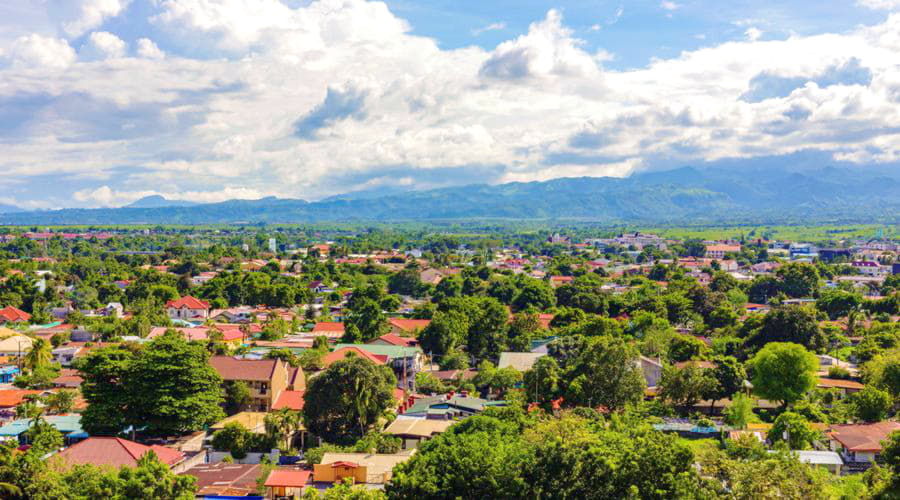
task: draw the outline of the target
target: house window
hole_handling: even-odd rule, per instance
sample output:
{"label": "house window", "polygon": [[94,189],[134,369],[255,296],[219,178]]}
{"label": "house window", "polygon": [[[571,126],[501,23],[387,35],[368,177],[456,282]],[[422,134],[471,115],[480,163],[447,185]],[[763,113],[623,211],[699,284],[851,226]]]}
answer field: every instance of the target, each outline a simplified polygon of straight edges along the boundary
{"label": "house window", "polygon": [[265,395],[267,392],[268,383],[261,383],[260,386],[259,393]]}

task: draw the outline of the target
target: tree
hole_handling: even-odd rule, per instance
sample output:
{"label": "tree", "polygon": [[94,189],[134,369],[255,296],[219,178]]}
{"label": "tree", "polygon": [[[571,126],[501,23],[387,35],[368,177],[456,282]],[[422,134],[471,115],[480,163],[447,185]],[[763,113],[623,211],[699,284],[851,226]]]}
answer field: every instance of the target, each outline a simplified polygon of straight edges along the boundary
{"label": "tree", "polygon": [[802,345],[811,351],[823,352],[828,344],[828,340],[819,325],[813,310],[809,308],[797,306],[784,306],[775,309],[765,315],[761,327],[750,335],[746,342],[746,346],[761,347],[771,342],[789,342]]}
{"label": "tree", "polygon": [[229,415],[237,413],[241,411],[249,405],[252,401],[252,396],[248,385],[245,381],[235,380],[225,382],[225,410]]}
{"label": "tree", "polygon": [[636,403],[643,398],[645,383],[638,361],[638,354],[634,347],[627,344],[620,338],[598,337],[591,340],[575,362],[567,377],[570,381],[566,394],[567,402],[594,407],[602,404],[611,411],[621,410],[629,403]]}
{"label": "tree", "polygon": [[872,386],[866,386],[860,391],[850,396],[857,418],[866,422],[876,422],[884,419],[893,405],[893,399],[889,393]]}
{"label": "tree", "polygon": [[520,311],[533,307],[539,310],[543,310],[553,306],[555,303],[555,295],[551,287],[546,283],[536,280],[528,280],[520,289],[513,302],[513,306]]}
{"label": "tree", "polygon": [[784,406],[797,400],[815,386],[816,380],[815,374],[818,367],[818,359],[801,345],[790,343],[774,342],[768,344],[753,357],[748,363],[754,374],[752,382],[754,392],[764,398],[775,401],[781,401]]}
{"label": "tree", "polygon": [[474,316],[469,318],[471,323],[468,329],[466,344],[468,353],[478,359],[497,358],[502,349],[508,321],[508,311],[498,300],[492,297],[484,297],[477,300],[477,312]]}
{"label": "tree", "polygon": [[821,293],[816,302],[816,307],[827,314],[831,320],[835,320],[848,314],[859,307],[862,303],[862,298],[859,294],[839,289],[828,289]]}
{"label": "tree", "polygon": [[72,390],[67,390],[63,389],[45,396],[43,401],[47,412],[53,414],[61,414],[70,413],[74,407],[76,398],[76,392]]}
{"label": "tree", "polygon": [[724,411],[724,420],[726,424],[739,429],[744,429],[748,424],[757,419],[753,413],[754,402],[750,397],[742,393],[737,393],[733,395],[731,403]]}
{"label": "tree", "polygon": [[691,362],[680,368],[672,366],[665,366],[659,384],[659,396],[662,400],[670,402],[673,406],[690,409],[699,401],[706,396],[714,392],[718,382],[707,369],[701,367],[695,362]]}
{"label": "tree", "polygon": [[523,376],[524,386],[528,401],[546,404],[556,397],[560,379],[560,371],[559,366],[555,359],[548,355],[537,359],[531,369],[525,372]]}
{"label": "tree", "polygon": [[444,355],[454,350],[464,342],[469,328],[469,322],[467,317],[459,311],[452,310],[450,311],[438,311],[430,323],[423,330],[418,337],[421,347],[425,352],[440,355]]}
{"label": "tree", "polygon": [[253,434],[239,422],[230,422],[223,428],[217,431],[213,434],[211,443],[214,449],[220,451],[227,451],[235,459],[240,460],[246,457],[248,450],[252,447]]}
{"label": "tree", "polygon": [[87,356],[78,366],[84,378],[82,393],[89,406],[82,415],[82,425],[92,434],[116,434],[131,425],[152,434],[177,434],[200,429],[225,417],[219,405],[223,402],[221,378],[208,361],[209,355],[202,344],[189,342],[180,335],[167,333],[138,348],[116,347],[100,349]]}
{"label": "tree", "polygon": [[420,498],[441,499],[470,498],[525,498],[526,485],[519,471],[528,458],[527,451],[518,435],[515,427],[492,417],[477,414],[434,438],[423,443],[411,458],[395,467],[391,481],[386,486],[385,491],[389,498]]}
{"label": "tree", "polygon": [[781,414],[775,421],[772,427],[767,434],[768,439],[773,442],[782,441],[786,441],[790,449],[795,450],[801,450],[808,449],[818,437],[818,432],[811,428],[803,416],[793,412],[788,411]]}
{"label": "tree", "polygon": [[669,357],[672,361],[679,362],[686,361],[700,357],[707,349],[705,343],[701,340],[695,337],[689,335],[675,334],[671,340],[668,349]]}
{"label": "tree", "polygon": [[428,394],[432,393],[437,394],[441,394],[446,393],[449,389],[444,383],[433,374],[428,372],[421,371],[415,374],[415,387],[417,392],[424,394]]}
{"label": "tree", "polygon": [[506,349],[513,352],[526,352],[531,350],[531,340],[537,337],[542,329],[538,314],[519,313],[515,315],[507,331],[506,345]]}
{"label": "tree", "polygon": [[264,419],[264,423],[267,435],[271,441],[282,450],[287,450],[291,448],[293,435],[301,429],[302,415],[298,411],[287,408],[283,408],[267,413]]}
{"label": "tree", "polygon": [[365,358],[350,356],[333,364],[318,376],[310,380],[304,397],[305,403],[303,413],[305,426],[312,433],[330,442],[349,444],[356,441],[365,434],[384,412],[395,405],[393,390],[397,382],[392,370],[388,366],[376,365]]}
{"label": "tree", "polygon": [[743,365],[735,358],[731,356],[720,356],[713,359],[714,367],[711,374],[717,382],[715,389],[711,395],[711,399],[718,399],[729,398],[743,389],[747,375]]}
{"label": "tree", "polygon": [[808,263],[798,262],[794,262],[783,265],[776,270],[776,275],[781,282],[781,290],[790,297],[800,298],[812,296],[818,289],[820,277],[818,270],[814,265]]}
{"label": "tree", "polygon": [[379,303],[374,300],[365,297],[353,302],[352,306],[345,322],[346,323],[355,327],[359,334],[359,339],[347,339],[353,341],[368,342],[386,333],[387,329],[387,322]]}
{"label": "tree", "polygon": [[52,344],[43,338],[38,338],[33,340],[32,348],[23,358],[23,364],[25,368],[31,372],[37,371],[50,365],[52,360]]}
{"label": "tree", "polygon": [[151,450],[139,459],[136,467],[122,467],[119,471],[120,489],[120,498],[139,498],[143,500],[188,500],[193,499],[197,488],[195,477],[188,475],[177,475],[172,472],[168,465],[163,464]]}

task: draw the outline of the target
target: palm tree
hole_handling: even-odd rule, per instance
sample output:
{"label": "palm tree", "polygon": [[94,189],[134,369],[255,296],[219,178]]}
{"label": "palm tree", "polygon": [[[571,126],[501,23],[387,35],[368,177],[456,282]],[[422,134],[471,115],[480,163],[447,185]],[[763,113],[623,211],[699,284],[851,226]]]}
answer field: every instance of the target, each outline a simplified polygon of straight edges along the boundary
{"label": "palm tree", "polygon": [[300,413],[285,407],[267,414],[264,420],[266,433],[276,444],[280,449],[285,450],[291,447],[291,439],[293,435],[300,427]]}
{"label": "palm tree", "polygon": [[50,365],[52,358],[52,346],[48,341],[42,338],[34,339],[31,350],[24,356],[23,361],[25,368],[32,372],[38,369]]}

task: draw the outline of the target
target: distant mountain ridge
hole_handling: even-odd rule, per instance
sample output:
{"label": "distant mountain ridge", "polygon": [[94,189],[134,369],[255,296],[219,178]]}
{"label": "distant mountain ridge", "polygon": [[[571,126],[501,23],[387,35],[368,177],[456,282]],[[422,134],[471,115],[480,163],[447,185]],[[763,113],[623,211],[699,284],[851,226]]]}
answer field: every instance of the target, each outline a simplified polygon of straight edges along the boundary
{"label": "distant mountain ridge", "polygon": [[20,208],[19,207],[7,204],[0,204],[0,214],[7,213],[12,213],[21,212],[24,210]]}
{"label": "distant mountain ridge", "polygon": [[316,202],[293,199],[234,200],[218,203],[178,206],[133,207],[116,209],[73,209],[5,214],[0,215],[0,223],[25,225],[170,223],[193,224],[262,222],[269,223],[332,221],[417,221],[486,218],[519,219],[567,219],[602,222],[643,222],[650,223],[689,222],[813,220],[822,219],[900,221],[900,172],[882,167],[830,167],[792,171],[774,167],[754,169],[703,169],[685,167],[673,170],[639,173],[626,178],[598,177],[562,178],[539,182],[463,186],[374,196],[369,192],[333,197]]}
{"label": "distant mountain ridge", "polygon": [[130,204],[126,205],[121,208],[152,208],[175,207],[186,207],[199,205],[200,203],[182,200],[170,200],[160,195],[151,195],[140,199]]}

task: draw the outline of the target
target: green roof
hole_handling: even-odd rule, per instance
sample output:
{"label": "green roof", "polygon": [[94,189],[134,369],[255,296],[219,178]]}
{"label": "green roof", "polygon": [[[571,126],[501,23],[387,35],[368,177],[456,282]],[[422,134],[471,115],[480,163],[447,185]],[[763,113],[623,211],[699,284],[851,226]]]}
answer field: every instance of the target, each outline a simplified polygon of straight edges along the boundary
{"label": "green roof", "polygon": [[391,345],[367,344],[338,344],[333,348],[337,350],[344,347],[355,347],[373,354],[387,356],[391,360],[398,358],[405,358],[412,357],[423,352],[420,347],[415,347],[397,346]]}

